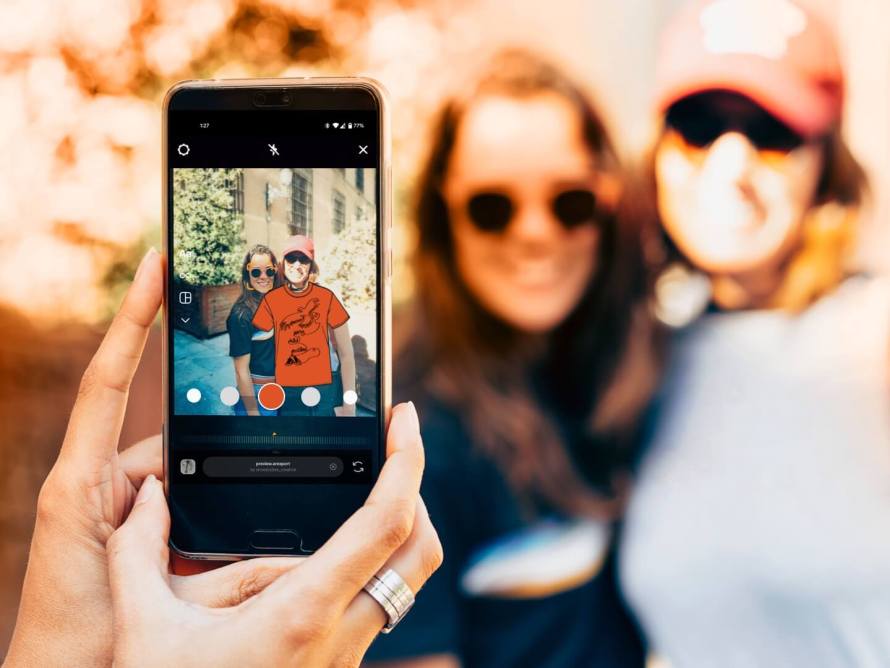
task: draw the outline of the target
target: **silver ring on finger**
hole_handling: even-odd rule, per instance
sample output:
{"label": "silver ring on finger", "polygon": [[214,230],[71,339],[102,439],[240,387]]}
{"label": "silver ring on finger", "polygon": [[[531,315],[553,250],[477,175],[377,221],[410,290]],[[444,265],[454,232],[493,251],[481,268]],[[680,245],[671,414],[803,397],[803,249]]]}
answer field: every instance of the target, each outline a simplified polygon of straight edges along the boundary
{"label": "silver ring on finger", "polygon": [[414,593],[401,576],[394,570],[390,568],[374,576],[363,588],[384,610],[388,619],[382,630],[382,633],[389,633],[405,616],[413,605],[415,600]]}

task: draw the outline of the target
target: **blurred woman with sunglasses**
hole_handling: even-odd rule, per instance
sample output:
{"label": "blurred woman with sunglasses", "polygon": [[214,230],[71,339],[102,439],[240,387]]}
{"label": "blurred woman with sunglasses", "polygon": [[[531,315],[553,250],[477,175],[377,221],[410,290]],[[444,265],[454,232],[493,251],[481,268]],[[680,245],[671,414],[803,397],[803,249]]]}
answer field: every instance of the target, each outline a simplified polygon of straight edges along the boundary
{"label": "blurred woman with sunglasses", "polygon": [[718,0],[691,4],[669,27],[660,53],[657,97],[665,125],[652,155],[657,204],[672,263],[656,284],[660,317],[680,329],[658,407],[654,435],[636,481],[621,546],[621,584],[653,645],[675,667],[833,666],[886,666],[890,664],[890,291],[887,281],[847,272],[865,185],[865,176],[841,137],[841,112],[844,82],[833,34],[816,16],[788,0]]}
{"label": "blurred woman with sunglasses", "polygon": [[234,408],[235,415],[275,415],[276,411],[265,408],[258,402],[257,395],[263,384],[274,381],[274,345],[271,339],[259,340],[253,338],[255,331],[252,320],[263,296],[278,285],[275,254],[265,245],[257,244],[249,249],[242,264],[241,294],[232,307],[227,320],[227,329],[230,344],[229,354],[233,359],[236,381],[241,398]]}
{"label": "blurred woman with sunglasses", "polygon": [[624,176],[600,118],[578,87],[557,69],[528,54],[509,51],[492,60],[466,95],[449,100],[441,113],[419,189],[417,208],[416,310],[397,364],[396,393],[411,397],[419,404],[427,461],[423,493],[445,549],[445,564],[396,634],[377,640],[368,658],[400,666],[570,667],[643,665],[641,643],[617,594],[609,551],[612,524],[621,507],[622,480],[627,469],[638,416],[652,385],[655,365],[644,305],[646,289],[637,230],[620,203]]}

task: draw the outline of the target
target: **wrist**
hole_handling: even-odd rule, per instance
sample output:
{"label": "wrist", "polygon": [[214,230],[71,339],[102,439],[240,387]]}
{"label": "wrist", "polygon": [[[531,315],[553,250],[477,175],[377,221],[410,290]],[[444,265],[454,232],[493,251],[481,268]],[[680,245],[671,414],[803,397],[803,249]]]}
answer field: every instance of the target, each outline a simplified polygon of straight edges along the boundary
{"label": "wrist", "polygon": [[[98,610],[94,606],[84,605],[82,601],[71,601],[67,595],[52,595],[40,598],[31,594],[36,587],[28,586],[29,578],[33,582],[34,578],[27,576],[21,604],[4,668],[15,666],[106,666],[111,664],[113,656],[112,632],[110,616],[110,600],[106,609]],[[42,577],[41,573],[34,573],[35,577]]]}
{"label": "wrist", "polygon": [[[113,660],[113,650],[111,629],[100,629],[101,624],[93,625],[87,634],[82,627],[76,633],[38,623],[22,623],[21,618],[15,628],[3,668],[59,667],[78,666],[110,666]],[[85,620],[80,610],[73,610],[68,613],[82,620]]]}
{"label": "wrist", "polygon": [[109,587],[103,547],[88,537],[72,535],[70,525],[66,530],[52,525],[63,518],[49,519],[39,513],[31,545],[28,566],[22,587],[22,596],[5,666],[79,666],[110,665],[112,658],[112,630]]}

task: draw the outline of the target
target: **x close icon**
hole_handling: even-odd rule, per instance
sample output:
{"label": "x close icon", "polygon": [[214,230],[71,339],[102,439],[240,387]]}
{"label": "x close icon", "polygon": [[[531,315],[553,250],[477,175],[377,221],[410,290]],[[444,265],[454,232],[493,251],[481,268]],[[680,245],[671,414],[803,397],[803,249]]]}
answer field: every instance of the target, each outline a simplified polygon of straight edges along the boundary
{"label": "x close icon", "polygon": [[368,155],[368,146],[366,145],[359,145],[358,148],[358,154],[361,155]]}

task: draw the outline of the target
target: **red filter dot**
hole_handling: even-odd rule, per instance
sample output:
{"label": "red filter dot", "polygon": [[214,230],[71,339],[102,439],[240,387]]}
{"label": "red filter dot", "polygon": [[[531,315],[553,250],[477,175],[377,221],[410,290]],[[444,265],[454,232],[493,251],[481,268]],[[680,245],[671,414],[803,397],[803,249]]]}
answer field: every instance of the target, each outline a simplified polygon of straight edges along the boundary
{"label": "red filter dot", "polygon": [[283,387],[276,383],[266,383],[260,389],[258,393],[258,400],[261,406],[268,410],[277,410],[284,404],[285,398],[285,393]]}

